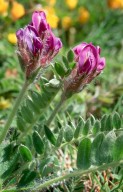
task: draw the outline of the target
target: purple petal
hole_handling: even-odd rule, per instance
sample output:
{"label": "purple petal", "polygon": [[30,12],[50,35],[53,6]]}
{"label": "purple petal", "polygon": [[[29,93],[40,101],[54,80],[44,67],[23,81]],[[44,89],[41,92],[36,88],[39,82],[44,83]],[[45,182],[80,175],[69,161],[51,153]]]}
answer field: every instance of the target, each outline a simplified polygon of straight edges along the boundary
{"label": "purple petal", "polygon": [[97,47],[97,51],[100,56],[101,50],[101,49],[98,45]]}
{"label": "purple petal", "polygon": [[38,11],[40,12],[37,11],[33,13],[32,17],[32,21],[33,25],[37,32],[41,33],[41,31],[43,31],[47,29],[46,15],[45,14],[43,11]]}
{"label": "purple petal", "polygon": [[102,59],[101,57],[99,63],[97,67],[97,71],[99,72],[103,70],[106,64],[104,56]]}
{"label": "purple petal", "polygon": [[33,41],[33,54],[37,54],[38,52],[42,50],[43,46],[43,45],[39,38],[34,38]]}
{"label": "purple petal", "polygon": [[16,36],[18,40],[22,40],[24,34],[24,30],[23,29],[19,29],[16,33]]}
{"label": "purple petal", "polygon": [[38,34],[36,30],[33,26],[29,25],[27,27],[31,36],[34,37],[34,36],[38,36]]}
{"label": "purple petal", "polygon": [[41,36],[43,32],[50,29],[49,25],[48,25],[46,20],[42,20],[39,25],[39,27],[38,31],[40,36]]}

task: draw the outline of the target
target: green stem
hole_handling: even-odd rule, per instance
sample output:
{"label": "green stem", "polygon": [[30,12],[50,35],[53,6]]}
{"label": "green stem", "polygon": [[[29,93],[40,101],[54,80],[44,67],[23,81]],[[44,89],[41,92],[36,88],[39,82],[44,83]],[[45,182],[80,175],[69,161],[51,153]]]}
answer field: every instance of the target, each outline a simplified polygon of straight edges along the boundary
{"label": "green stem", "polygon": [[[60,148],[62,148],[67,145],[70,144],[72,144],[76,142],[85,138],[86,136],[83,135],[77,138],[72,139],[70,142],[65,142],[62,144],[61,144]],[[120,133],[122,131],[123,133],[123,128],[118,129],[114,130],[115,133]],[[88,136],[89,138],[93,138],[94,135],[92,134],[88,134]],[[104,134],[106,134],[110,131],[103,131]]]}
{"label": "green stem", "polygon": [[61,99],[59,103],[57,105],[53,111],[51,115],[47,121],[46,125],[49,126],[52,121],[54,118],[56,114],[59,110],[61,106],[62,106],[65,101],[66,98],[64,92],[61,97]]}
{"label": "green stem", "polygon": [[44,188],[48,187],[55,183],[62,181],[66,179],[68,179],[72,177],[80,176],[90,173],[97,171],[105,170],[111,167],[116,167],[118,165],[123,163],[123,160],[119,161],[117,161],[107,164],[103,165],[99,167],[94,167],[84,171],[82,170],[78,170],[71,173],[69,173],[59,177],[57,177],[46,182],[42,184],[41,184],[33,190],[32,191],[32,192],[43,189]]}
{"label": "green stem", "polygon": [[[44,111],[42,111],[36,115],[36,116],[32,124],[28,126],[26,132],[21,133],[19,137],[18,142],[21,140],[22,140],[22,138],[26,137],[30,132],[30,130],[31,132],[33,127],[39,119],[43,112],[44,114],[45,112],[45,111],[49,105],[49,103],[47,106],[47,103],[45,109],[42,110]],[[58,93],[59,89],[58,89],[56,93],[52,99],[53,100],[57,93]],[[51,102],[51,101],[50,100],[50,102]]]}
{"label": "green stem", "polygon": [[27,81],[26,80],[22,88],[22,89],[19,94],[16,100],[13,108],[9,116],[5,125],[5,126],[1,132],[0,137],[0,144],[1,144],[3,140],[4,140],[9,129],[13,119],[17,111],[19,106],[26,91],[29,85],[29,82]]}
{"label": "green stem", "polygon": [[8,189],[4,190],[3,188],[2,192],[8,192],[14,190],[12,191],[16,190],[14,191],[17,192],[20,190],[31,190],[31,192],[35,192],[35,191],[43,189],[48,187],[55,183],[60,182],[66,179],[68,179],[72,177],[82,176],[84,175],[98,171],[100,171],[105,170],[109,168],[113,168],[123,163],[123,160],[119,160],[121,161],[117,161],[102,165],[98,167],[94,167],[84,171],[82,170],[77,170],[70,173],[66,174],[62,176],[60,176],[45,182],[46,183],[41,184],[33,189],[29,187],[24,187],[19,189],[13,188]]}

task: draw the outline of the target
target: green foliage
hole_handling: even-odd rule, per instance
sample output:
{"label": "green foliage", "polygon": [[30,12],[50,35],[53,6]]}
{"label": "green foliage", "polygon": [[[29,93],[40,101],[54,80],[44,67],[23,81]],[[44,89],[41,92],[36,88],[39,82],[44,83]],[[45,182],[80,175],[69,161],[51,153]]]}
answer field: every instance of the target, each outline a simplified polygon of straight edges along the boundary
{"label": "green foliage", "polygon": [[72,127],[68,126],[67,125],[64,131],[64,137],[66,141],[66,142],[70,142],[73,138],[74,135]]}
{"label": "green foliage", "polygon": [[29,148],[24,145],[20,145],[19,147],[19,151],[22,157],[22,158],[25,162],[30,161],[32,161],[32,157],[33,158],[30,150],[29,149]]}
{"label": "green foliage", "polygon": [[27,169],[25,170],[24,170],[22,174],[23,174],[23,175],[20,180],[17,187],[21,187],[25,186],[31,182],[36,178],[36,172],[35,171],[31,171]]}
{"label": "green foliage", "polygon": [[50,142],[54,145],[56,145],[56,139],[54,135],[50,129],[45,125],[44,128],[46,137],[47,137]]}
{"label": "green foliage", "polygon": [[98,120],[96,120],[93,126],[93,130],[92,131],[94,135],[98,134],[99,130],[100,132],[101,126],[101,122]]}
{"label": "green foliage", "polygon": [[118,113],[116,111],[113,116],[113,124],[116,129],[122,128],[121,127],[121,119]]}
{"label": "green foliage", "polygon": [[44,144],[41,137],[37,131],[35,131],[32,136],[33,140],[33,144],[35,149],[38,154],[42,154],[44,151]]}
{"label": "green foliage", "polygon": [[[92,0],[92,2],[83,0],[78,2],[76,9],[70,11],[65,2],[59,1],[54,5],[59,21],[58,29],[53,30],[62,40],[64,47],[62,51],[62,56],[57,57],[55,63],[52,63],[53,71],[46,69],[46,73],[39,75],[33,85],[31,85],[18,111],[17,115],[12,124],[5,140],[0,147],[0,191],[6,192],[9,191],[22,191],[21,187],[26,191],[36,190],[36,187],[47,182],[51,182],[55,178],[76,172],[86,171],[90,171],[89,178],[87,174],[66,178],[62,181],[52,183],[40,191],[77,191],[86,191],[89,186],[92,192],[96,190],[113,192],[123,190],[122,179],[122,166],[117,163],[123,160],[123,119],[123,97],[122,72],[123,68],[122,47],[122,36],[123,32],[122,17],[123,14],[121,9],[114,10],[109,8],[106,0],[97,2],[96,0]],[[1,28],[0,37],[0,129],[2,130],[12,107],[23,82],[23,75],[19,68],[13,47],[7,40],[7,36],[10,31],[14,32],[20,27],[25,26],[30,19],[30,14],[37,5],[41,3],[43,7],[49,5],[49,1],[31,1],[31,3],[22,0],[21,2],[26,9],[26,15],[18,20],[12,22],[10,14],[12,5],[10,2],[7,16],[0,15]],[[57,113],[51,124],[47,126],[47,120],[52,113],[52,111],[60,100],[59,91],[63,91],[63,79],[69,75],[71,71],[75,66],[74,57],[72,49],[68,49],[68,45],[72,48],[83,40],[100,46],[102,50],[101,55],[106,57],[106,68],[99,78],[98,78],[81,93],[77,94],[67,101]],[[79,22],[79,8],[84,7],[89,11],[90,17],[88,23],[83,24]],[[72,20],[71,28],[62,29],[62,20],[67,14]],[[100,166],[105,166],[117,162],[112,166],[108,166],[104,172],[99,171],[92,173],[91,168],[100,170]],[[10,108],[4,108],[2,100],[10,102]],[[17,70],[17,74],[13,74],[13,70]]]}
{"label": "green foliage", "polygon": [[97,166],[101,165],[100,154],[100,149],[105,136],[104,137],[104,133],[99,133],[94,139],[92,143],[91,152],[91,161],[93,165],[99,165]]}
{"label": "green foliage", "polygon": [[62,143],[64,135],[63,134],[63,130],[62,128],[59,132],[56,142],[56,147],[60,147],[60,146]]}
{"label": "green foliage", "polygon": [[79,137],[81,129],[84,127],[85,122],[83,118],[81,117],[80,116],[79,122],[75,130],[74,137],[77,138]]}
{"label": "green foliage", "polygon": [[58,75],[61,75],[59,76],[64,77],[66,72],[65,71],[64,67],[60,64],[59,63],[55,63],[54,67],[55,65],[55,69]]}
{"label": "green foliage", "polygon": [[113,156],[114,160],[121,160],[123,157],[123,149],[122,151],[123,145],[123,135],[119,135],[121,136],[118,136],[115,142],[113,150]]}
{"label": "green foliage", "polygon": [[74,58],[74,55],[72,50],[70,49],[67,54],[67,58],[69,62],[72,62]]}
{"label": "green foliage", "polygon": [[80,143],[78,148],[77,159],[77,167],[80,169],[84,169],[84,170],[89,168],[90,166],[91,149],[91,140],[88,138],[84,138]]}
{"label": "green foliage", "polygon": [[82,130],[82,134],[85,136],[88,135],[89,131],[91,127],[91,120],[89,119],[88,118]]}

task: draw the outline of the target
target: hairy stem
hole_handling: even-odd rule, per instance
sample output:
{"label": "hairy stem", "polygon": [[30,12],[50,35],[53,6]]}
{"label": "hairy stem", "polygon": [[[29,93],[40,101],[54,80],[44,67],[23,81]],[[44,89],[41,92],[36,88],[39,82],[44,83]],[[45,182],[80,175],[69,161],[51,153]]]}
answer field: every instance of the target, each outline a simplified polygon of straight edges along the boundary
{"label": "hairy stem", "polygon": [[33,127],[39,119],[43,112],[44,114],[45,112],[45,111],[49,105],[50,103],[54,98],[59,91],[59,88],[56,93],[52,98],[50,102],[48,102],[48,103],[45,108],[46,109],[44,109],[39,113],[35,115],[35,118],[32,124],[28,126],[26,132],[21,133],[19,137],[18,141],[22,140],[22,138],[26,137],[32,130]]}
{"label": "hairy stem", "polygon": [[66,173],[65,175],[57,177],[53,179],[51,179],[47,181],[32,189],[33,188],[28,187],[18,188],[20,189],[14,188],[6,189],[5,191],[3,188],[2,192],[9,192],[13,190],[15,192],[17,192],[21,190],[31,190],[31,192],[34,192],[48,187],[54,184],[55,183],[57,183],[63,181],[72,177],[82,176],[84,175],[98,171],[100,171],[105,170],[109,168],[113,168],[123,163],[123,160],[119,160],[121,161],[116,161],[106,164],[102,165],[98,167],[94,167],[87,170],[77,170],[70,173]]}
{"label": "hairy stem", "polygon": [[66,99],[64,92],[61,97],[61,100],[60,101],[56,106],[51,115],[47,121],[46,125],[49,126],[52,121],[59,110],[61,106],[62,106]]}
{"label": "hairy stem", "polygon": [[22,89],[19,94],[16,100],[13,108],[9,116],[5,125],[5,126],[1,132],[0,137],[0,144],[1,144],[3,140],[4,140],[9,129],[15,115],[21,102],[26,91],[29,85],[28,81],[25,81],[24,85],[23,85]]}
{"label": "hairy stem", "polygon": [[44,188],[48,187],[55,183],[62,181],[66,179],[68,179],[72,177],[80,176],[90,173],[97,171],[105,170],[112,167],[116,167],[118,165],[123,163],[123,160],[119,161],[117,161],[107,164],[102,165],[98,167],[94,167],[84,171],[82,170],[78,170],[71,173],[69,173],[59,177],[57,177],[46,182],[42,184],[41,184],[33,190],[32,191],[32,192],[43,189]]}

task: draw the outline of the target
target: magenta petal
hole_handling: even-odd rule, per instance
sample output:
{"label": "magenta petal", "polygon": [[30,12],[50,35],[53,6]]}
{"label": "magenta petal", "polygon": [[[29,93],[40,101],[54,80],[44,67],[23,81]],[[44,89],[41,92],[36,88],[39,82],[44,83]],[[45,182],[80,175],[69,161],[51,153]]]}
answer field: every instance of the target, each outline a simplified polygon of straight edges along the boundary
{"label": "magenta petal", "polygon": [[38,36],[38,34],[36,30],[33,26],[29,25],[27,27],[31,36],[33,37],[34,36]]}
{"label": "magenta petal", "polygon": [[86,43],[81,43],[81,44],[76,46],[76,47],[73,48],[74,53],[77,54],[81,53],[82,49],[88,44]]}
{"label": "magenta petal", "polygon": [[[23,29],[19,29],[16,33],[17,38],[18,42],[17,43],[18,47],[18,51],[17,52],[19,56],[19,59],[21,56],[22,63],[23,63],[27,78],[28,77],[29,77],[32,72],[37,68],[37,65],[41,65],[41,67],[46,67],[55,56],[59,51],[59,50],[62,46],[62,44],[59,38],[55,37],[55,36],[51,30],[51,29],[48,23],[47,22],[45,13],[42,11],[37,11],[33,13],[32,17],[32,21]],[[42,63],[39,62],[41,61]]]}
{"label": "magenta petal", "polygon": [[40,36],[42,35],[42,33],[48,29],[49,29],[49,25],[47,24],[46,20],[42,20],[39,25],[39,27],[38,31]]}
{"label": "magenta petal", "polygon": [[97,47],[97,51],[100,56],[101,50],[101,49],[98,45]]}
{"label": "magenta petal", "polygon": [[19,29],[16,33],[16,36],[18,40],[22,40],[24,34],[24,30],[23,29]]}
{"label": "magenta petal", "polygon": [[25,42],[28,48],[28,51],[32,53],[33,51],[33,44],[32,40],[30,36],[25,35],[24,39],[25,37]]}
{"label": "magenta petal", "polygon": [[34,55],[40,51],[42,50],[43,46],[43,45],[39,38],[33,38],[33,51]]}
{"label": "magenta petal", "polygon": [[103,57],[102,59],[101,57],[99,63],[97,67],[97,71],[99,71],[99,72],[103,70],[106,64],[105,62],[105,58]]}
{"label": "magenta petal", "polygon": [[37,31],[39,31],[40,23],[43,21],[41,20],[46,20],[46,16],[44,12],[43,11],[37,12],[39,11],[35,11],[32,16],[32,21],[33,25]]}

